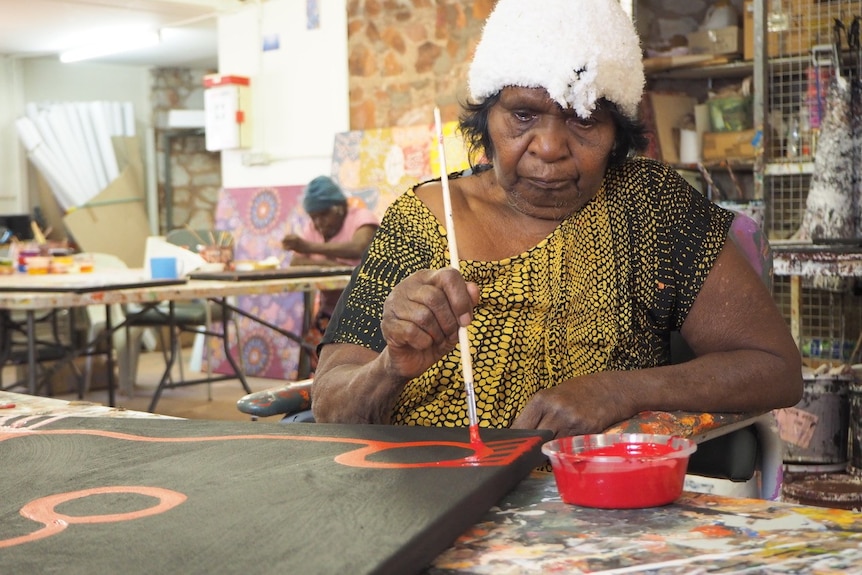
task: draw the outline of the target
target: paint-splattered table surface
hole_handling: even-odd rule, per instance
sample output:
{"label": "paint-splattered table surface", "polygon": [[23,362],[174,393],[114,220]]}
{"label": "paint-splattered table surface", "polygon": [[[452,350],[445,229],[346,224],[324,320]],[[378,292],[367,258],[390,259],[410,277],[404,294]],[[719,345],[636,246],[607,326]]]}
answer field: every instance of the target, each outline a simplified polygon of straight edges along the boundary
{"label": "paint-splattered table surface", "polygon": [[161,282],[145,279],[142,270],[108,270],[89,274],[30,276],[25,274],[6,277],[0,293],[0,309],[21,310],[33,310],[49,308],[81,307],[91,305],[147,303],[205,298],[223,298],[242,295],[257,295],[290,292],[309,292],[319,290],[343,289],[349,281],[349,275],[297,277],[287,277],[271,279],[208,280],[168,281]]}
{"label": "paint-splattered table surface", "polygon": [[734,498],[687,492],[673,504],[659,508],[632,510],[589,509],[562,503],[551,474],[534,472],[434,561],[427,575],[484,574],[620,574],[625,573],[682,574],[700,573],[841,574],[862,572],[862,514],[849,511],[796,505],[764,500]]}
{"label": "paint-splattered table surface", "polygon": [[177,419],[169,416],[114,407],[110,407],[97,403],[85,401],[68,401],[51,398],[4,391],[0,391],[0,426],[8,417],[20,422],[22,418],[38,418],[64,416],[87,417]]}
{"label": "paint-splattered table surface", "polygon": [[[562,504],[551,473],[533,472],[435,560],[427,570],[428,575],[568,573],[658,573],[729,572],[818,574],[862,572],[862,514],[841,510],[802,506],[763,500],[733,498],[686,492],[671,506],[639,510],[599,510]],[[0,418],[26,415],[43,418],[47,416],[134,417],[163,417],[83,402],[71,402],[0,391],[0,404],[15,404],[0,411]],[[624,431],[666,432],[675,429],[697,434],[726,425],[735,425],[734,417],[648,412],[620,427]]]}

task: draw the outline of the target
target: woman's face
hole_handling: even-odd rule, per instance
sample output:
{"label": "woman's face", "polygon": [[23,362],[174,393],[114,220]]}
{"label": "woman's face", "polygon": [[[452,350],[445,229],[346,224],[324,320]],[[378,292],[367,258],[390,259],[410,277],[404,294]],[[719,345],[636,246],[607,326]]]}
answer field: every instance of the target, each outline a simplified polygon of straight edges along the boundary
{"label": "woman's face", "polygon": [[502,186],[514,208],[528,215],[543,219],[561,220],[582,207],[594,197],[600,188],[615,140],[616,129],[609,112],[597,109],[589,119],[582,119],[572,110],[564,110],[550,98],[543,88],[506,87],[502,90],[499,100],[490,110],[488,124],[489,134],[495,150],[495,156],[492,160],[498,183]]}
{"label": "woman's face", "polygon": [[309,215],[315,228],[324,237],[325,241],[329,241],[342,229],[347,212],[347,208],[343,205],[334,205],[322,211],[310,213]]}

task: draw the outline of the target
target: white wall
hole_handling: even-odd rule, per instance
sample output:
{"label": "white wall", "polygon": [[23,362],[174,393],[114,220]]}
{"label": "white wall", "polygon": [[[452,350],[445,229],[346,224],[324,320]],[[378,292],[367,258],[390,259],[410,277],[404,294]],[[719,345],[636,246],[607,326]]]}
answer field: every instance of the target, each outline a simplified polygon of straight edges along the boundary
{"label": "white wall", "polygon": [[22,90],[21,85],[20,61],[9,57],[0,57],[0,214],[9,215],[29,212],[26,200],[26,164],[22,157],[14,124],[18,111],[21,107]]}
{"label": "white wall", "polygon": [[[267,166],[245,166],[242,158],[249,150],[222,151],[222,179],[224,187],[251,187],[271,185],[303,185],[318,175],[330,174],[334,135],[349,130],[349,100],[347,54],[347,19],[346,0],[323,0],[319,2],[319,29],[307,29],[306,0],[271,0],[219,18],[219,72],[223,75],[237,75],[251,77],[253,137],[253,151],[267,153],[273,160]],[[263,39],[278,36],[279,49],[263,51]]]}
{"label": "white wall", "polygon": [[[136,125],[143,150],[147,130],[152,129],[152,106],[150,102],[150,73],[147,67],[120,66],[85,63],[63,64],[55,57],[28,59],[0,59],[0,213],[31,213],[34,206],[38,205],[38,195],[33,184],[28,178],[28,163],[18,141],[13,122],[24,113],[24,107],[27,102],[112,100],[133,102]],[[13,199],[3,198],[7,188]]]}
{"label": "white wall", "polygon": [[150,101],[150,71],[145,67],[94,64],[85,62],[66,64],[60,63],[56,57],[25,60],[23,62],[23,81],[24,93],[27,102],[56,101],[87,101],[92,100],[131,101],[135,108],[136,124],[151,125],[152,108]]}

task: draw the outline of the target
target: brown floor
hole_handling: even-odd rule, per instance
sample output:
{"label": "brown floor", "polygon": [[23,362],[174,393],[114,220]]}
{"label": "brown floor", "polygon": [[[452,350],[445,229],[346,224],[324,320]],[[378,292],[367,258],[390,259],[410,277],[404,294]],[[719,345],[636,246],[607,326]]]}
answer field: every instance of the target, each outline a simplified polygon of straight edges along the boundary
{"label": "brown floor", "polygon": [[[236,401],[246,394],[239,380],[233,379],[209,384],[201,384],[164,390],[154,412],[162,414],[193,419],[227,420],[248,421],[251,417],[242,413],[236,408]],[[161,351],[154,352],[142,352],[139,359],[137,382],[131,397],[118,390],[116,394],[116,406],[132,410],[147,411],[164,369],[164,361]],[[246,379],[253,392],[282,385],[287,382],[277,380],[251,377]],[[85,395],[84,400],[108,405],[108,394],[106,389],[94,389]],[[188,371],[188,360],[191,349],[184,349],[183,354],[186,379],[193,379],[201,377],[206,374]],[[53,397],[72,401],[78,399],[77,393],[57,393]],[[4,371],[3,382],[14,381],[13,373]],[[20,387],[10,391],[24,392]],[[267,419],[273,421],[279,420],[278,416]]]}

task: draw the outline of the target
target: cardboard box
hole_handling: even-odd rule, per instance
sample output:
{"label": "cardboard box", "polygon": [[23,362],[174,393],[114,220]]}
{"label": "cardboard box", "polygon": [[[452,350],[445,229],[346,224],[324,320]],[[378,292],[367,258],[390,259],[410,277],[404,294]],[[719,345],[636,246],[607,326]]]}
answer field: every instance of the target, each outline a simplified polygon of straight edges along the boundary
{"label": "cardboard box", "polygon": [[[831,42],[829,34],[831,34],[828,23],[824,27],[822,22],[810,20],[810,15],[817,9],[810,6],[811,0],[792,0],[784,3],[786,26],[786,30],[768,32],[766,37],[768,57],[793,56],[808,53],[812,45],[819,43],[822,39],[827,43]],[[753,0],[746,0],[743,11],[743,56],[745,60],[752,60],[754,56],[754,9]]]}
{"label": "cardboard box", "polygon": [[715,55],[734,54],[738,54],[743,52],[741,29],[737,26],[733,26],[710,30],[703,30],[687,34],[689,49],[693,54],[710,54]]}
{"label": "cardboard box", "polygon": [[755,157],[756,149],[753,143],[758,131],[753,129],[736,132],[708,132],[703,134],[702,147],[702,156],[705,161],[718,161],[733,158],[751,159]]}
{"label": "cardboard box", "polygon": [[697,102],[696,98],[685,94],[653,92],[647,92],[645,102],[649,106],[654,124],[654,131],[657,138],[659,159],[672,164],[680,162],[679,149],[679,126],[687,115],[694,119],[694,109]]}

